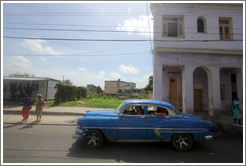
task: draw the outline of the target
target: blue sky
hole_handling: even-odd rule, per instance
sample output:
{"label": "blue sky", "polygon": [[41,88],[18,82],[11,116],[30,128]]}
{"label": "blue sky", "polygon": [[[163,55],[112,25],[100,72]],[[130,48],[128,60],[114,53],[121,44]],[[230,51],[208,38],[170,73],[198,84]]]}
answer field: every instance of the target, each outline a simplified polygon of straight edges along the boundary
{"label": "blue sky", "polygon": [[[152,32],[152,17],[147,15],[146,3],[133,3],[125,2],[108,3],[104,2],[84,3],[3,3],[3,36],[8,37],[23,37],[28,39],[15,39],[3,38],[3,75],[6,76],[13,73],[28,73],[40,77],[48,77],[60,80],[69,78],[74,85],[85,86],[88,84],[93,84],[100,86],[104,89],[104,80],[115,80],[120,79],[124,81],[135,82],[138,88],[144,88],[148,83],[148,78],[153,72],[153,61],[151,51],[151,46],[149,41],[140,41],[136,42],[128,41],[89,41],[47,40],[41,39],[37,40],[32,38],[73,39],[128,40],[150,40],[149,33],[139,33],[140,31],[149,32],[149,26]],[[151,14],[149,7],[148,9],[149,14]],[[92,31],[83,31],[85,30],[94,30]]]}

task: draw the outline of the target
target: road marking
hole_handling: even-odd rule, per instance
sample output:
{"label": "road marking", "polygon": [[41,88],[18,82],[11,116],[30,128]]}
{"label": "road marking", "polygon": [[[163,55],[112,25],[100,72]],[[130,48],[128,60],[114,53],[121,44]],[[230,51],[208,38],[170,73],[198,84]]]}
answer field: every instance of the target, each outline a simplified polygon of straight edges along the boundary
{"label": "road marking", "polygon": [[216,154],[209,152],[205,153],[175,153],[178,155],[206,155],[211,156]]}

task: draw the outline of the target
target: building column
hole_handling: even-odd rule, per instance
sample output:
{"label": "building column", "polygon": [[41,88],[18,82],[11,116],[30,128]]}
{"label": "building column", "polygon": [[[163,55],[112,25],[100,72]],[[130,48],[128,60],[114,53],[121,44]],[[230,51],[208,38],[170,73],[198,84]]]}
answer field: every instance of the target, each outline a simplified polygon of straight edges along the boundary
{"label": "building column", "polygon": [[[158,60],[157,61],[155,57],[154,59],[154,63],[153,76],[153,99],[158,100],[162,100],[162,92],[163,90],[162,83],[163,85],[162,80],[163,82],[162,75],[163,75],[162,70],[162,64],[160,64]],[[157,55],[156,55],[154,56],[159,56]]]}
{"label": "building column", "polygon": [[209,68],[211,72],[211,76],[207,76],[209,77],[213,80],[209,81],[211,82],[211,86],[213,87],[209,88],[212,90],[212,93],[210,92],[211,95],[209,95],[209,100],[212,100],[212,109],[213,110],[209,109],[209,116],[212,116],[213,117],[215,112],[221,111],[221,98],[220,81],[220,68],[218,67],[209,67]]}
{"label": "building column", "polygon": [[243,76],[242,72],[242,68],[241,68],[237,70],[236,75],[237,91],[237,96],[239,99],[239,107],[242,112],[243,110],[243,80],[242,76]]}
{"label": "building column", "polygon": [[168,75],[168,70],[164,68],[163,67],[162,78],[162,89],[163,87],[162,92],[162,100],[168,102],[170,102],[170,91],[169,87],[170,87],[169,83],[170,79]]}
{"label": "building column", "polygon": [[183,103],[182,101],[183,112],[186,113],[191,113],[191,115],[194,111],[194,101],[193,78],[193,74],[195,69],[196,68],[190,65],[188,65],[184,67],[182,71],[182,97]]}

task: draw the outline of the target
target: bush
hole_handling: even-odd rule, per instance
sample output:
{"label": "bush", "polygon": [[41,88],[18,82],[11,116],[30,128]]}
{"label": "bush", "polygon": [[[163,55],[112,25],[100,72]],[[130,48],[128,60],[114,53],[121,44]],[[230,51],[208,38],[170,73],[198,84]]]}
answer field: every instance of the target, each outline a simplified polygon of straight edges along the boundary
{"label": "bush", "polygon": [[57,91],[55,97],[55,104],[59,104],[63,102],[71,101],[75,101],[77,97],[79,100],[82,96],[84,99],[86,95],[86,91],[85,87],[78,87],[71,85],[64,84],[62,83],[57,83],[55,89],[56,87]]}
{"label": "bush", "polygon": [[78,87],[77,88],[77,99],[86,98],[86,88],[82,86]]}

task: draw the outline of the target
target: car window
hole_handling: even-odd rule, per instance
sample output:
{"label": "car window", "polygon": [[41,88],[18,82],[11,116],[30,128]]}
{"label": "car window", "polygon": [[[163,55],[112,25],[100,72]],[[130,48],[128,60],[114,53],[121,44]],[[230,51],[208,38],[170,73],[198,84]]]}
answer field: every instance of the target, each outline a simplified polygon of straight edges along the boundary
{"label": "car window", "polygon": [[184,114],[175,108],[174,108],[173,112],[174,111],[176,115],[182,115]]}
{"label": "car window", "polygon": [[148,106],[148,115],[151,116],[163,116],[163,117],[171,115],[170,114],[170,112],[168,108],[161,106]]}
{"label": "car window", "polygon": [[144,110],[143,106],[135,105],[131,105],[133,106],[129,106],[124,109],[122,113],[124,115],[144,115]]}

